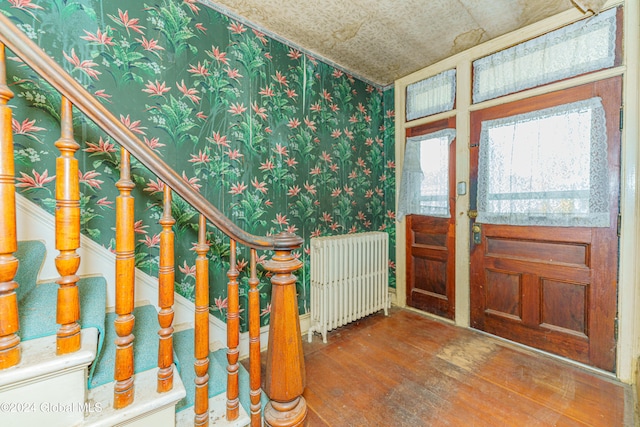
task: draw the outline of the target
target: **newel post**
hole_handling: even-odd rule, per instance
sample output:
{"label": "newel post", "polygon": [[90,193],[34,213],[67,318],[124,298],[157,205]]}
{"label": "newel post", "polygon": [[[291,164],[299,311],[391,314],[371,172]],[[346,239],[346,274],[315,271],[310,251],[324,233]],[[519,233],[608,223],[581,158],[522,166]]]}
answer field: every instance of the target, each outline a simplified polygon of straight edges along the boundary
{"label": "newel post", "polygon": [[296,278],[292,273],[301,267],[302,263],[293,256],[292,250],[300,247],[303,242],[300,237],[289,233],[281,233],[276,236],[275,254],[271,260],[265,263],[265,268],[274,274],[272,278],[272,292],[269,337],[266,366],[265,392],[270,400],[264,411],[265,425],[272,427],[287,427],[306,425],[307,405],[303,396],[306,380],[296,289]]}

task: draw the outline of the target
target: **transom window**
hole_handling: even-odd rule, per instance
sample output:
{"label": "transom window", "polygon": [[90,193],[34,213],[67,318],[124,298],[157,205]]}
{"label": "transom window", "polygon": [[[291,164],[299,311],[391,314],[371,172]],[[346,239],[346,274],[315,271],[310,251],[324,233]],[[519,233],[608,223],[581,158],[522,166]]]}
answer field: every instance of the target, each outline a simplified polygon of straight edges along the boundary
{"label": "transom window", "polygon": [[406,118],[408,121],[446,111],[451,111],[454,107],[456,91],[456,69],[451,69],[407,86],[406,111]]}
{"label": "transom window", "polygon": [[473,61],[473,99],[475,103],[578,75],[614,66],[616,62],[617,28],[617,9],[613,8],[604,12],[493,54]]}

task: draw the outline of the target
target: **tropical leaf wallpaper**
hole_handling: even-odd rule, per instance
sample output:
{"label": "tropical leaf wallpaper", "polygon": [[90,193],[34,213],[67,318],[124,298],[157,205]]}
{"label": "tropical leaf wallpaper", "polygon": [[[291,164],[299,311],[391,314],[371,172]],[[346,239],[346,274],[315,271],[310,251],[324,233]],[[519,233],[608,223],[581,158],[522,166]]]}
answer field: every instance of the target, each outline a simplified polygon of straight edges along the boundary
{"label": "tropical leaf wallpaper", "polygon": [[[104,104],[123,123],[218,208],[247,231],[261,236],[287,231],[301,235],[306,243],[296,254],[305,264],[297,274],[300,313],[309,311],[309,239],[316,236],[383,230],[390,234],[389,278],[395,287],[395,187],[393,90],[383,91],[192,0],[9,0],[0,2],[0,10]],[[59,136],[59,94],[8,51],[8,78],[13,98],[17,191],[53,212],[54,205],[56,142]],[[80,164],[82,231],[103,246],[113,250],[119,158],[119,146],[91,122],[77,113],[73,120]],[[134,160],[132,173],[136,186],[136,259],[137,267],[155,276],[158,265],[162,182]],[[197,212],[177,197],[172,208],[176,223],[176,291],[193,300]],[[211,312],[222,319],[226,314],[226,272],[229,266],[229,241],[213,228],[207,230],[210,244]],[[238,248],[238,268],[241,272],[241,304],[246,304],[248,250]],[[263,325],[268,323],[270,287],[266,272],[260,268]],[[272,255],[266,252],[260,254],[260,263]]]}

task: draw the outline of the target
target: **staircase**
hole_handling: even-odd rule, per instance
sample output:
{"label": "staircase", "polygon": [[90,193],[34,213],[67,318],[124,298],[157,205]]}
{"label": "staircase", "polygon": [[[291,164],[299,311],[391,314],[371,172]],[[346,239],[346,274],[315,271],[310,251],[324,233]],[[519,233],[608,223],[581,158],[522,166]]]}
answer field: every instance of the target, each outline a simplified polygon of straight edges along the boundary
{"label": "staircase", "polygon": [[[251,425],[296,426],[305,424],[307,408],[302,393],[304,389],[304,367],[294,274],[301,264],[291,253],[303,243],[299,237],[285,232],[276,236],[255,236],[245,232],[224,216],[0,13],[0,232],[0,425],[97,426]],[[6,84],[5,45],[61,93],[61,135],[55,146],[61,154],[56,163],[55,265],[59,277],[54,281],[38,283],[40,268],[46,255],[45,243],[38,240],[17,241],[15,180],[11,110],[6,104],[13,95]],[[89,276],[80,276],[80,201],[77,153],[79,147],[73,136],[72,105],[121,145],[120,180],[115,184],[120,193],[116,201],[115,281],[109,284],[98,270]],[[163,184],[163,214],[161,218],[160,259],[156,301],[135,301],[134,218],[130,155],[148,168]],[[174,192],[200,212],[196,264],[195,316],[188,325],[174,325],[174,236],[171,209]],[[227,292],[227,348],[211,352],[209,342],[209,292],[207,227],[215,226],[231,239]],[[236,253],[238,243],[251,249],[248,300],[250,373],[239,364],[239,292]],[[258,250],[275,251],[264,267],[272,273],[272,293],[268,348],[264,380],[260,368],[260,317],[257,270]],[[114,308],[108,308],[108,292],[114,292]]]}
{"label": "staircase", "polygon": [[[25,348],[34,348],[28,354],[39,355],[33,363],[21,363],[16,368],[0,372],[0,402],[14,404],[13,411],[0,413],[1,425],[61,425],[112,426],[124,422],[131,424],[129,419],[137,413],[140,425],[172,425],[173,412],[178,425],[190,425],[193,421],[195,379],[193,350],[194,328],[187,328],[173,334],[174,361],[178,367],[174,374],[182,383],[180,387],[174,382],[173,392],[169,394],[150,393],[151,399],[136,399],[133,407],[128,409],[126,417],[111,408],[109,399],[113,384],[116,333],[114,329],[115,312],[105,312],[107,282],[100,276],[79,278],[78,285],[81,309],[80,324],[84,326],[81,333],[86,355],[73,361],[51,356],[50,348],[55,342],[52,338],[56,333],[55,305],[49,302],[55,301],[58,285],[54,282],[37,283],[37,276],[45,257],[45,244],[41,241],[21,241],[15,254],[20,263],[14,280],[21,285],[17,290],[20,325],[19,335]],[[157,375],[158,331],[158,313],[153,305],[143,302],[134,309],[136,345],[134,349],[134,372],[143,382],[145,377],[154,386]],[[209,413],[211,421],[224,418],[226,401],[226,349],[209,353]],[[240,396],[241,409],[239,418],[231,425],[248,425],[250,404],[248,392]],[[239,377],[240,389],[249,390],[248,373],[240,366]],[[80,371],[78,381],[66,373],[58,374],[66,370]],[[56,377],[56,386],[47,384],[51,377]],[[60,388],[69,389],[69,394],[61,395]],[[24,380],[17,380],[16,375],[25,375]],[[17,386],[22,382],[33,384]]]}

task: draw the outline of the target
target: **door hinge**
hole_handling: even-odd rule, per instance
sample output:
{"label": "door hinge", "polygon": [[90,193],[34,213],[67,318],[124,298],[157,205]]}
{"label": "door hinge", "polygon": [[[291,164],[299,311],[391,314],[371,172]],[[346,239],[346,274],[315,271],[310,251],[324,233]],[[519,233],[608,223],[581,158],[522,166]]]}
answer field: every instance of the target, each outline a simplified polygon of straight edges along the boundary
{"label": "door hinge", "polygon": [[620,212],[617,217],[617,236],[620,237],[621,237],[621,225],[622,221],[621,214]]}
{"label": "door hinge", "polygon": [[620,106],[619,126],[619,130],[621,130],[623,129],[624,121],[624,110],[623,106]]}
{"label": "door hinge", "polygon": [[614,322],[614,338],[617,342],[618,337],[619,323],[619,318],[617,317],[615,317]]}

